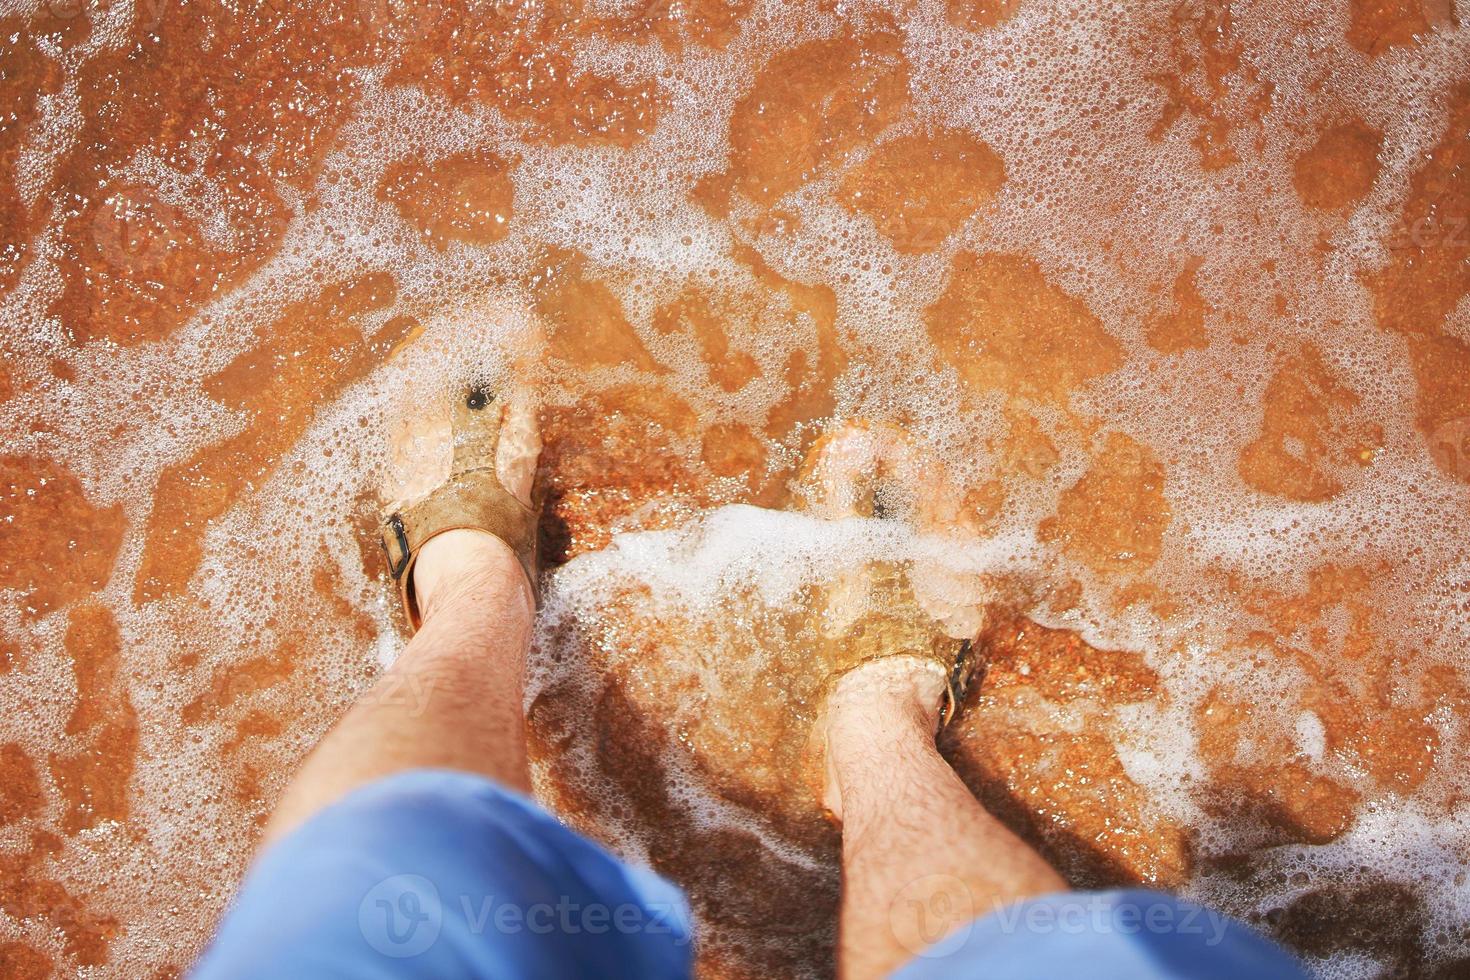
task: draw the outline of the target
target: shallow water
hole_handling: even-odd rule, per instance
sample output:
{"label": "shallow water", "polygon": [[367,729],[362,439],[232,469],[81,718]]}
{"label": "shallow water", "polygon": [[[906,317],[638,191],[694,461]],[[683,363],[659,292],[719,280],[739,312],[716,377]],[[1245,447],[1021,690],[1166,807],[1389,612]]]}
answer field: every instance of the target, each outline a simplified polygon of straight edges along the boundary
{"label": "shallow water", "polygon": [[[166,975],[186,966],[228,898],[264,817],[296,762],[404,642],[372,534],[385,420],[473,373],[504,378],[509,355],[528,346],[544,400],[550,575],[527,701],[539,792],[573,822],[682,881],[701,915],[705,969],[731,975],[830,971],[836,842],[806,789],[799,752],[826,667],[821,598],[863,561],[886,560],[971,609],[983,594],[988,671],[942,745],[974,790],[1082,885],[1145,881],[1212,902],[1292,944],[1322,976],[1450,973],[1470,960],[1463,723],[1470,589],[1470,7],[1448,0],[1077,5],[1037,0],[762,5],[751,0],[269,4],[4,0],[0,14],[0,728],[0,973]],[[884,475],[883,519],[820,520],[802,476],[820,434],[857,418],[903,427],[911,463]]]}

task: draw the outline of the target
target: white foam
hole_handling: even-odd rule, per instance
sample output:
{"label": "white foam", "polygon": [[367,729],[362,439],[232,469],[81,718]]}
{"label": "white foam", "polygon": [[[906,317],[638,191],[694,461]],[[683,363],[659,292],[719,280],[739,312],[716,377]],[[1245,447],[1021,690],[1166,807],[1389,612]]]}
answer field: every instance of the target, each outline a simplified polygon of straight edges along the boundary
{"label": "white foam", "polygon": [[[127,685],[142,720],[132,828],[101,827],[67,843],[57,873],[128,924],[111,948],[119,971],[143,972],[199,938],[175,920],[175,908],[217,909],[245,857],[239,808],[214,765],[228,725],[180,726],[179,713],[212,678],[282,639],[285,616],[313,608],[299,578],[310,568],[334,569],[342,599],[371,623],[372,642],[318,636],[303,657],[321,692],[298,728],[256,746],[268,794],[361,684],[365,666],[388,664],[398,650],[384,587],[353,544],[355,508],[383,463],[381,432],[412,380],[425,391],[503,364],[537,324],[535,282],[549,248],[577,251],[618,300],[641,341],[669,371],[660,381],[708,422],[737,422],[757,429],[789,392],[782,371],[794,351],[816,352],[816,324],[768,290],[733,253],[750,244],[779,275],[831,288],[853,366],[834,383],[838,415],[902,419],[967,487],[1001,475],[1007,495],[995,530],[982,539],[919,535],[899,521],[820,520],[740,505],[711,509],[679,529],[628,533],[558,569],[547,584],[546,623],[596,619],[598,604],[642,584],[644,613],[677,608],[717,619],[725,596],[744,588],[773,610],[839,569],[882,558],[1028,582],[1075,580],[1083,591],[1073,609],[1029,612],[1100,647],[1138,650],[1162,678],[1161,703],[1123,707],[1119,760],[1163,815],[1198,831],[1202,855],[1226,852],[1236,840],[1201,811],[1193,794],[1204,779],[1192,712],[1218,687],[1256,701],[1242,757],[1279,735],[1313,765],[1343,777],[1322,718],[1291,703],[1305,676],[1293,666],[1260,677],[1240,636],[1272,625],[1246,601],[1252,589],[1299,593],[1318,564],[1386,561],[1368,596],[1392,648],[1459,671],[1470,642],[1467,487],[1435,467],[1420,435],[1403,341],[1378,330],[1363,279],[1391,259],[1385,245],[1418,170],[1445,130],[1447,91],[1470,75],[1468,26],[1369,59],[1345,41],[1343,4],[1309,1],[1287,19],[1268,5],[1235,11],[1228,33],[1245,54],[1213,93],[1205,69],[1185,71],[1180,83],[1218,102],[1241,165],[1207,173],[1200,166],[1201,118],[1187,110],[1151,139],[1168,100],[1159,77],[1178,70],[1164,27],[1174,3],[1084,6],[1029,0],[1011,22],[978,35],[950,24],[942,4],[895,5],[912,106],[872,144],[938,125],[973,131],[1004,159],[1008,178],[994,201],[927,255],[904,254],[834,198],[841,175],[872,152],[866,142],[779,201],[780,223],[737,195],[728,221],[692,203],[692,187],[729,166],[729,119],[772,51],[843,31],[874,16],[868,8],[815,13],[774,1],[754,5],[729,47],[667,52],[657,44],[598,39],[573,52],[577,70],[657,83],[664,99],[655,131],[629,148],[549,146],[489,104],[452,104],[428,88],[385,85],[387,64],[354,71],[362,93],[312,189],[276,187],[292,220],[276,252],[239,286],[214,296],[168,339],[134,347],[71,347],[51,307],[61,291],[63,204],[55,204],[18,283],[0,302],[19,393],[0,407],[8,451],[52,457],[78,476],[93,504],[124,506],[129,529],[102,600],[125,636]],[[1073,393],[1072,408],[1150,447],[1162,463],[1172,520],[1149,578],[1181,606],[1169,617],[1116,602],[1119,584],[1036,534],[1037,525],[1090,466],[1099,442],[1054,406],[1029,407],[1061,456],[1046,475],[1002,473],[1003,399],[971,392],[930,345],[924,311],[947,289],[951,259],[961,250],[1016,252],[1035,258],[1051,283],[1082,299],[1124,350],[1125,365]],[[185,598],[133,605],[158,476],[250,422],[204,395],[204,380],[258,344],[255,331],[329,283],[389,270],[398,299],[361,319],[369,332],[399,313],[419,318],[429,339],[322,406],[269,476],[203,532],[205,556]],[[1345,489],[1325,503],[1297,504],[1250,489],[1239,474],[1239,451],[1257,435],[1263,395],[1282,356],[1308,342],[1363,402],[1355,415],[1384,428],[1383,448],[1371,468],[1336,467]],[[1405,800],[1368,799],[1353,829],[1329,846],[1281,848],[1259,858],[1272,868],[1307,868],[1309,885],[1390,876],[1414,885],[1437,927],[1461,935],[1470,913],[1453,843],[1465,828],[1428,805],[1455,786],[1461,722],[1436,714],[1441,770]],[[395,161],[474,149],[513,159],[514,204],[505,237],[490,246],[430,246],[374,189]],[[0,675],[5,732],[38,761],[62,746],[72,680],[62,644],[66,609],[30,623],[7,595],[0,630],[27,646],[25,674]],[[26,201],[41,201],[82,127],[79,81],[93,59],[128,42],[135,4],[89,5],[94,30],[79,46],[48,51],[64,77],[24,136],[15,182]],[[1344,216],[1311,213],[1294,192],[1292,164],[1327,123],[1351,116],[1384,132],[1374,188]],[[762,375],[735,393],[718,387],[695,339],[655,329],[654,315],[692,282],[730,300],[732,345],[755,359]],[[223,205],[232,189],[147,152],[114,174],[182,210],[216,246],[240,240]],[[814,858],[671,762],[670,793],[703,823],[753,834],[791,866],[812,871]],[[1166,288],[1194,255],[1210,347],[1167,357],[1148,347],[1143,326],[1173,301]],[[628,366],[553,376],[545,398],[556,409],[593,387],[646,378]],[[1191,888],[1232,908],[1265,907],[1288,894],[1245,894],[1202,861]],[[60,818],[51,798],[40,818],[3,829],[8,845]],[[1,916],[0,930],[56,952],[56,938]],[[1346,954],[1316,965],[1325,975],[1359,975],[1373,965]],[[648,830],[612,820],[605,831],[636,855]],[[797,458],[797,441],[764,440],[774,469]],[[1337,644],[1351,625],[1341,607],[1316,624]],[[532,662],[532,693],[564,664]],[[1447,329],[1466,338],[1470,304],[1462,300]],[[1436,962],[1467,952],[1457,939],[1434,946]],[[46,371],[58,355],[76,372],[74,382]],[[697,467],[698,435],[673,443]],[[2,0],[0,11],[31,14],[41,5]],[[237,147],[265,162],[277,147]],[[272,560],[250,556],[268,534]],[[171,880],[162,863],[197,869]]]}

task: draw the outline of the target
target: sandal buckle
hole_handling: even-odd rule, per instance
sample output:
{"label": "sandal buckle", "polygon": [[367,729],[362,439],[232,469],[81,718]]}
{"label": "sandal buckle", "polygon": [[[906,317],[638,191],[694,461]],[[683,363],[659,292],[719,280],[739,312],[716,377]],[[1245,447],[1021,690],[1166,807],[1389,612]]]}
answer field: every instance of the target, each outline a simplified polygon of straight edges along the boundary
{"label": "sandal buckle", "polygon": [[[381,542],[388,564],[391,578],[396,582],[400,579],[408,565],[411,551],[402,519],[398,513],[394,513],[388,520]],[[398,554],[395,559],[392,545],[396,545]]]}

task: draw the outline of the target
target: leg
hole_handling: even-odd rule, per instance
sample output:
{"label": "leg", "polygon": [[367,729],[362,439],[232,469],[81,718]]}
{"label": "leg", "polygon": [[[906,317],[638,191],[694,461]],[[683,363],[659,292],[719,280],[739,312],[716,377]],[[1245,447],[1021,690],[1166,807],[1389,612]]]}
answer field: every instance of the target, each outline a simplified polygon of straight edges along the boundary
{"label": "leg", "polygon": [[896,657],[865,665],[843,677],[828,701],[825,724],[827,804],[843,823],[843,891],[839,939],[839,973],[851,980],[885,975],[952,929],[1009,902],[1066,889],[1066,883],[1045,861],[985,810],[938,753],[934,741],[940,692],[931,673],[915,670],[912,658]]}
{"label": "leg", "polygon": [[[423,626],[375,691],[412,682],[423,692],[420,699],[367,695],[354,706],[305,763],[272,817],[263,848],[210,948],[189,975],[200,980],[243,980],[262,976],[687,977],[691,968],[690,922],[682,893],[652,873],[622,864],[601,847],[566,828],[530,800],[502,789],[528,790],[522,707],[522,664],[531,625],[532,599],[523,569],[502,542],[479,531],[449,531],[425,543],[414,568]],[[452,771],[405,772],[424,767]]]}
{"label": "leg", "polygon": [[455,769],[483,774],[512,789],[529,791],[522,711],[524,662],[533,616],[533,602],[525,574],[507,546],[493,536],[473,530],[455,530],[439,535],[425,544],[412,570],[424,622],[399,659],[311,753],[282,797],[266,829],[266,843],[281,837],[318,810],[360,786],[397,771],[422,767]]}
{"label": "leg", "polygon": [[[531,591],[520,562],[500,537],[458,528],[422,541],[412,572],[421,627],[398,661],[326,737],[302,767],[266,829],[269,845],[258,855],[218,933],[191,976],[211,980],[267,976],[503,976],[685,977],[691,968],[689,911],[680,891],[650,872],[623,864],[597,845],[566,828],[522,794],[529,788],[522,710],[523,666],[534,611]],[[539,444],[532,421],[508,422],[495,452],[500,485],[528,504]],[[416,451],[429,440],[409,444],[410,471],[435,454]],[[424,472],[421,484],[432,488],[435,474]]]}
{"label": "leg", "polygon": [[[411,572],[422,624],[398,660],[322,740],[290,783],[265,830],[264,844],[279,839],[322,808],[377,778],[413,768],[442,768],[482,774],[513,790],[529,791],[523,718],[524,661],[534,615],[534,599],[524,571],[510,548],[496,536],[476,530],[456,529],[432,537],[421,547]],[[393,440],[385,499],[421,497],[448,478],[454,434],[448,418],[430,416],[406,421]],[[529,505],[541,443],[535,412],[528,397],[513,397],[495,409],[504,413],[494,457],[497,477],[504,488]]]}

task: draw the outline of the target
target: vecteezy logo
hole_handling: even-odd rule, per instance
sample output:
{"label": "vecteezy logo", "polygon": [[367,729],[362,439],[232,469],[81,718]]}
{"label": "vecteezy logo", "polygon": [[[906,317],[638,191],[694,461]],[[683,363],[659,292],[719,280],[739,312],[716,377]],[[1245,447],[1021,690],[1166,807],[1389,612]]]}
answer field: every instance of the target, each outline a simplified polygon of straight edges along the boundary
{"label": "vecteezy logo", "polygon": [[442,907],[436,886],[428,879],[419,875],[395,875],[380,882],[367,892],[359,905],[358,922],[363,937],[372,948],[383,955],[398,958],[417,956],[430,948],[439,936],[442,924]]}
{"label": "vecteezy logo", "polygon": [[1459,479],[1470,481],[1470,415],[1449,420],[1439,425],[1429,437],[1430,449],[1435,460],[1444,471]]}
{"label": "vecteezy logo", "polygon": [[114,271],[133,276],[155,275],[165,262],[177,239],[190,237],[194,225],[180,208],[162,201],[153,189],[139,184],[124,184],[110,189],[106,197],[94,206],[87,231],[93,254]]}
{"label": "vecteezy logo", "polygon": [[901,889],[890,906],[890,926],[894,936],[909,953],[923,958],[944,955],[931,947],[942,939],[951,938],[961,943],[971,929],[975,914],[973,896],[963,880],[951,875],[935,874],[916,879]]}

